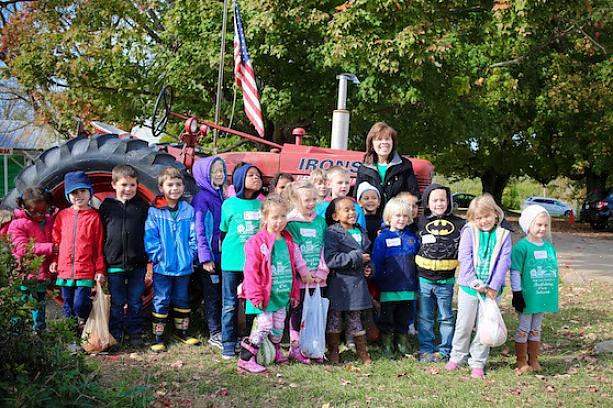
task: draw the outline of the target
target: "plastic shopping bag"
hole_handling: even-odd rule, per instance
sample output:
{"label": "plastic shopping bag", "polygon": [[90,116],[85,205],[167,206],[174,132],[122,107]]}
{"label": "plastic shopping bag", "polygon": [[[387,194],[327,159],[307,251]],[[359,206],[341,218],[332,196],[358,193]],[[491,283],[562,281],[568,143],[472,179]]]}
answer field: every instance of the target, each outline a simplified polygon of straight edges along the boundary
{"label": "plastic shopping bag", "polygon": [[480,303],[478,327],[478,331],[479,341],[483,344],[492,347],[500,346],[506,342],[507,338],[507,329],[496,301],[488,297],[483,298],[480,294],[478,296]]}
{"label": "plastic shopping bag", "polygon": [[[276,353],[275,347],[267,335],[260,345],[258,352],[256,356],[256,362],[261,365],[265,366],[269,366],[274,362]],[[251,333],[257,332],[257,316],[252,323]]]}
{"label": "plastic shopping bag", "polygon": [[321,290],[318,284],[314,291],[313,295],[311,295],[308,286],[305,291],[301,323],[300,338],[301,351],[304,356],[310,358],[323,358],[325,351],[325,333],[328,309],[329,305],[329,300],[321,296]]}
{"label": "plastic shopping bag", "polygon": [[104,351],[117,343],[113,336],[110,333],[109,328],[110,306],[110,296],[104,293],[99,282],[96,282],[96,292],[92,304],[92,309],[83,330],[82,334],[81,345],[84,350],[89,353],[96,353]]}

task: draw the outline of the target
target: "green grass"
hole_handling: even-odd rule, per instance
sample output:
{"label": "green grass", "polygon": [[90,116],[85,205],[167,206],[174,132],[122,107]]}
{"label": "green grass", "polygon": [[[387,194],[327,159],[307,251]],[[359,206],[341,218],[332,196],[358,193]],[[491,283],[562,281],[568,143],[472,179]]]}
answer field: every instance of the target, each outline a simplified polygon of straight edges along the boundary
{"label": "green grass", "polygon": [[[98,362],[103,385],[127,389],[132,386],[145,386],[155,406],[253,406],[276,407],[298,406],[321,407],[362,406],[383,407],[406,406],[433,406],[472,407],[495,404],[502,407],[533,406],[612,406],[613,354],[592,355],[592,347],[596,342],[613,339],[613,304],[610,286],[594,283],[587,286],[576,287],[562,285],[560,290],[561,312],[545,318],[543,335],[544,351],[541,360],[544,369],[542,373],[516,376],[513,369],[515,360],[512,340],[492,351],[485,381],[472,380],[466,367],[455,373],[447,373],[441,364],[420,364],[411,356],[395,362],[383,359],[376,347],[369,348],[375,363],[371,366],[356,364],[354,354],[348,350],[341,355],[346,364],[338,366],[303,366],[295,364],[271,367],[268,376],[250,376],[236,372],[236,362],[221,361],[219,353],[207,345],[195,348],[174,344],[167,353],[160,355],[141,353],[116,357],[91,357]],[[507,292],[502,303],[503,312],[511,338],[518,321],[510,309],[510,297]]]}

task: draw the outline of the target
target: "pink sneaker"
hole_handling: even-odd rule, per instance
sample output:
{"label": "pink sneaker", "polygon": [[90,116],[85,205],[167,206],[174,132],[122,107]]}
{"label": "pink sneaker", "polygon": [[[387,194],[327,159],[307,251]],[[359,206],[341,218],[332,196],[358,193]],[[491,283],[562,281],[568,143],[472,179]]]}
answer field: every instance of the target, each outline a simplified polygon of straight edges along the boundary
{"label": "pink sneaker", "polygon": [[[238,371],[241,372],[251,374],[259,374],[263,373],[267,371],[266,367],[261,365],[256,362],[256,356],[259,349],[250,344],[248,338],[245,338],[241,343],[241,352],[238,361]],[[249,356],[247,360],[242,359],[247,356]]]}
{"label": "pink sneaker", "polygon": [[316,363],[321,364],[325,363],[325,361],[324,357],[320,357],[318,358],[310,358],[311,362],[315,362]]}
{"label": "pink sneaker", "polygon": [[275,350],[275,358],[274,362],[277,364],[286,364],[288,363],[288,359],[283,353],[280,343],[273,343]]}
{"label": "pink sneaker", "polygon": [[445,369],[448,371],[453,371],[458,369],[459,367],[460,366],[456,363],[450,360],[450,362],[449,360],[445,366]]}
{"label": "pink sneaker", "polygon": [[484,379],[485,377],[485,373],[483,368],[473,368],[471,371],[471,377],[473,378],[480,379]]}
{"label": "pink sneaker", "polygon": [[311,360],[303,355],[300,350],[299,347],[290,347],[289,355],[288,356],[290,360],[293,360],[301,364],[310,364]]}

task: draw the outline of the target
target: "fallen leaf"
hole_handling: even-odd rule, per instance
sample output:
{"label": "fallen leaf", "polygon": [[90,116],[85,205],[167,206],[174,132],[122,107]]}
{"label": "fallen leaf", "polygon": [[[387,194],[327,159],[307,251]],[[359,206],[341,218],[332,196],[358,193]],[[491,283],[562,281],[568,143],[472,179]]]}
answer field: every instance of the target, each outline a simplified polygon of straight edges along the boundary
{"label": "fallen leaf", "polygon": [[276,377],[280,378],[284,376],[280,373],[278,373],[277,372]]}
{"label": "fallen leaf", "polygon": [[128,358],[135,361],[142,361],[144,360],[142,356],[135,352],[129,354]]}
{"label": "fallen leaf", "polygon": [[588,388],[589,391],[595,393],[599,391],[599,388],[597,386],[593,385],[589,385]]}
{"label": "fallen leaf", "polygon": [[510,353],[510,352],[509,348],[505,346],[502,350],[500,354],[503,356],[508,357],[509,357]]}
{"label": "fallen leaf", "polygon": [[511,390],[511,394],[514,395],[518,396],[521,395],[521,389],[519,388],[514,388]]}
{"label": "fallen leaf", "polygon": [[405,372],[404,372],[397,374],[397,376],[398,378],[406,376],[408,374]]}
{"label": "fallen leaf", "polygon": [[321,408],[329,408],[331,407],[330,403],[324,403]]}
{"label": "fallen leaf", "polygon": [[574,367],[570,367],[567,371],[567,374],[572,375],[576,374],[578,371],[577,367],[573,366]]}
{"label": "fallen leaf", "polygon": [[288,386],[291,388],[298,388],[299,386],[298,384],[294,383],[290,383]]}
{"label": "fallen leaf", "polygon": [[541,375],[535,375],[535,379],[536,378],[540,380],[545,380],[545,376]]}
{"label": "fallen leaf", "polygon": [[358,373],[361,372],[361,368],[358,367],[352,364],[347,364],[345,367],[346,370],[350,372],[354,372]]}
{"label": "fallen leaf", "polygon": [[342,379],[340,385],[344,386],[349,385],[353,384],[350,382],[352,381]]}
{"label": "fallen leaf", "polygon": [[546,387],[546,389],[547,391],[552,393],[556,391],[556,389],[554,385],[550,384],[549,383]]}
{"label": "fallen leaf", "polygon": [[425,370],[427,374],[436,375],[440,373],[440,368],[435,366],[430,366]]}
{"label": "fallen leaf", "polygon": [[285,385],[286,383],[285,379],[281,378],[279,378],[277,382],[277,383],[281,385]]}
{"label": "fallen leaf", "polygon": [[229,396],[229,392],[227,388],[220,388],[216,393],[217,396],[225,397]]}
{"label": "fallen leaf", "polygon": [[184,362],[180,360],[178,360],[171,364],[170,363],[170,367],[174,369],[179,369],[183,367],[184,366]]}

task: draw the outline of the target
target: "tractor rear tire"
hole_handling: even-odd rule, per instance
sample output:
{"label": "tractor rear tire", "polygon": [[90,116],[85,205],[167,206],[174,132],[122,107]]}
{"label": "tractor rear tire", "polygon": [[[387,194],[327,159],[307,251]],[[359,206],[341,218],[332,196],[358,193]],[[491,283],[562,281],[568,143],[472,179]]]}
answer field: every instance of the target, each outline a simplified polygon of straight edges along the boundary
{"label": "tractor rear tire", "polygon": [[157,179],[159,173],[163,168],[171,166],[180,169],[186,181],[185,195],[189,200],[197,190],[194,180],[188,173],[184,165],[176,161],[175,157],[154,146],[149,146],[146,141],[130,138],[120,138],[114,134],[99,134],[91,138],[83,137],[74,138],[63,144],[44,151],[34,162],[31,166],[25,167],[15,179],[15,189],[10,192],[2,203],[4,208],[14,208],[16,204],[15,200],[26,187],[36,185],[41,185],[54,193],[55,204],[61,207],[69,204],[65,201],[63,191],[58,191],[58,186],[63,185],[63,179],[65,174],[72,171],[81,170],[87,173],[106,174],[106,185],[94,185],[95,192],[111,192],[110,175],[113,167],[120,164],[128,164],[135,168],[138,174],[139,184],[143,190],[138,192],[150,199],[159,193]]}

